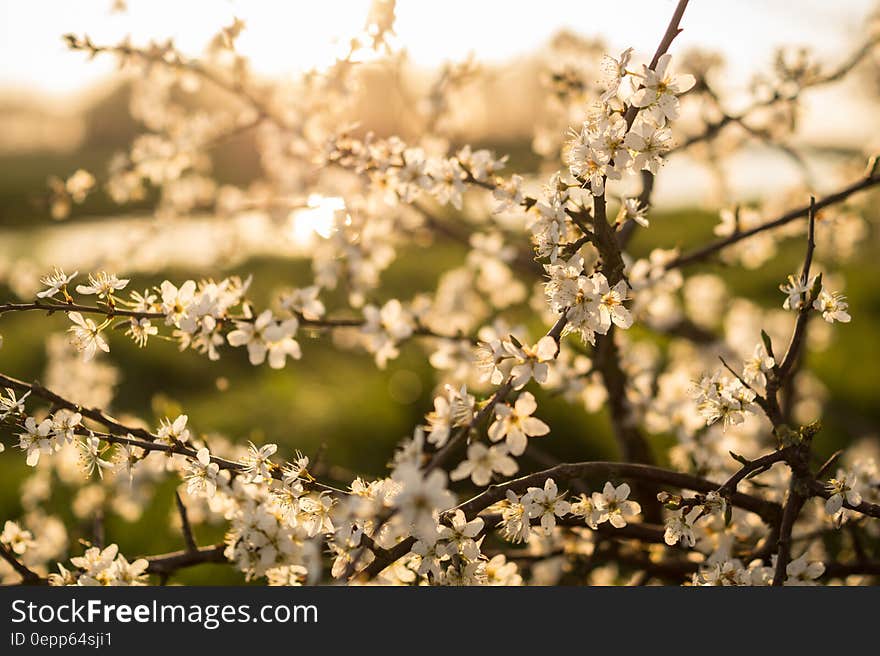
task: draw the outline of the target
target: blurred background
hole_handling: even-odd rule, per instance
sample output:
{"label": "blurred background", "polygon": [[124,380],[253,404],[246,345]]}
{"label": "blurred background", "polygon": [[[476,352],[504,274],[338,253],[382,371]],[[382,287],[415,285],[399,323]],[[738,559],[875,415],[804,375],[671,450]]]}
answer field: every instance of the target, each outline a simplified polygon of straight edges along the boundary
{"label": "blurred background", "polygon": [[[117,72],[114,60],[67,50],[62,34],[87,34],[97,43],[116,43],[128,36],[137,44],[169,38],[187,55],[197,58],[218,31],[238,16],[247,22],[236,49],[250,59],[255,77],[280,80],[329,67],[363,25],[370,2],[351,1],[310,3],[145,0],[3,1],[0,7],[0,300],[31,299],[40,278],[56,264],[83,274],[103,268],[132,279],[129,289],[191,278],[254,274],[253,298],[266,303],[280,286],[306,286],[312,278],[307,255],[324,220],[321,209],[284,218],[251,216],[221,222],[198,207],[171,217],[157,211],[158,193],[152,188],[142,199],[121,208],[104,193],[92,194],[60,221],[53,217],[49,178],[66,179],[80,168],[98,174],[145,129],[132,113],[132,74]],[[184,410],[198,431],[224,435],[237,442],[272,442],[365,475],[381,474],[394,446],[430,410],[436,376],[419,345],[409,344],[387,370],[379,371],[368,354],[334,350],[332,340],[301,337],[304,359],[280,371],[250,366],[242,352],[229,353],[218,362],[158,340],[142,351],[120,336],[112,342],[112,353],[83,374],[94,378],[94,403],[152,422]],[[535,127],[546,119],[548,60],[569,41],[600,39],[603,50],[615,54],[632,45],[643,58],[653,53],[675,4],[672,0],[631,0],[624,2],[451,0],[437,4],[400,0],[392,45],[408,57],[394,66],[370,65],[362,75],[348,119],[363,129],[415,140],[423,128],[415,98],[425,98],[450,62],[480,62],[480,72],[457,88],[444,130],[453,145],[468,143],[510,154],[509,171],[538,172],[545,164],[535,150]],[[796,126],[785,142],[802,154],[800,161],[759,142],[737,150],[724,164],[724,184],[706,158],[673,155],[657,181],[651,230],[639,233],[631,252],[642,257],[653,248],[688,247],[712,238],[720,204],[774,197],[783,208],[804,204],[809,192],[788,204],[783,192],[795,186],[822,195],[857,177],[868,153],[880,151],[877,60],[872,54],[846,79],[803,93]],[[693,1],[673,51],[716,53],[723,61],[710,78],[733,114],[752,102],[756,75],[773,69],[778,46],[811,47],[816,59],[832,67],[848,59],[864,38],[872,0],[822,1],[747,0],[731,3]],[[824,453],[875,434],[880,423],[880,338],[880,266],[875,208],[867,208],[857,254],[838,267],[855,321],[825,349],[809,356],[811,368],[827,390],[826,430],[817,446]],[[0,318],[0,372],[57,386],[81,364],[65,352],[65,318],[8,314]],[[539,405],[556,438],[545,447],[554,458],[614,458],[606,419],[549,394]],[[154,553],[176,548],[170,480],[158,488],[143,517],[108,516],[106,533],[127,554]],[[383,293],[403,298],[434,287],[441,272],[465,258],[465,247],[438,241],[428,249],[401,255],[383,275]],[[756,270],[737,269],[725,278],[731,291],[770,308],[782,304],[777,285],[799,265],[803,244],[795,240]],[[220,184],[245,185],[260,176],[262,164],[253,132],[227,139],[212,151],[212,175]],[[0,519],[19,517],[26,466],[12,448],[0,457]],[[190,582],[222,583],[237,575],[224,568],[208,566],[185,575]],[[54,509],[87,537],[90,528],[66,509],[66,499],[53,499]],[[219,102],[208,90],[188,98],[195,107]],[[223,535],[219,529],[198,535],[206,543]],[[568,123],[549,128],[563,137]]]}

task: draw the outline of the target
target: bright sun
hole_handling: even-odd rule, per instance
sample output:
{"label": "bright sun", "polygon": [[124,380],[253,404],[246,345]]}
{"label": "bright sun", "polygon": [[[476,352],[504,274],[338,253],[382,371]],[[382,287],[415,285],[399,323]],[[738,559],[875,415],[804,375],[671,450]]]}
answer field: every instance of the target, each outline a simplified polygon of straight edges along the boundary
{"label": "bright sun", "polygon": [[329,237],[333,231],[335,215],[337,211],[345,208],[344,199],[337,197],[324,197],[318,194],[313,194],[308,197],[307,208],[296,210],[292,212],[289,218],[289,234],[294,243],[305,246],[313,242],[316,235],[325,238]]}

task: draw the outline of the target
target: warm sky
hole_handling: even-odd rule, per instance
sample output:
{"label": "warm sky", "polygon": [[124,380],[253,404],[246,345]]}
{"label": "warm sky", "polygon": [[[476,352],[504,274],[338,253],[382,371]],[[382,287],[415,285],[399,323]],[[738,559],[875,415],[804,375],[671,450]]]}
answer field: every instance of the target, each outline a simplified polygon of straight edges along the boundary
{"label": "warm sky", "polygon": [[[364,23],[370,0],[128,0],[125,13],[112,13],[113,0],[0,0],[0,56],[6,64],[0,71],[0,94],[6,87],[59,99],[58,110],[77,110],[77,92],[93,87],[113,74],[115,63],[107,57],[90,61],[82,54],[67,51],[60,38],[65,32],[88,33],[96,43],[116,43],[129,34],[136,44],[172,37],[184,52],[196,57],[218,30],[240,16],[248,25],[238,42],[238,50],[250,57],[257,72],[269,75],[284,75],[332,62],[346,38],[358,33]],[[397,45],[405,47],[416,64],[428,68],[449,60],[462,60],[472,51],[480,61],[499,62],[536,50],[560,29],[567,28],[588,36],[602,35],[614,53],[632,45],[643,62],[653,53],[676,5],[676,0],[447,0],[398,0]],[[880,0],[692,0],[683,19],[684,33],[674,42],[673,51],[696,45],[722,53],[728,63],[727,92],[743,91],[754,72],[769,69],[775,48],[780,45],[809,45],[832,67],[845,59],[864,38],[864,21]],[[852,82],[810,93],[799,136],[803,143],[880,148],[880,119],[873,99],[858,93]],[[749,190],[797,173],[785,158],[771,166],[776,177],[767,182],[768,165],[738,167],[751,173],[734,185]],[[689,189],[658,189],[659,196],[679,197]],[[683,176],[691,187],[708,186],[694,183],[696,173]]]}
{"label": "warm sky", "polygon": [[[356,32],[362,25],[369,0],[324,0],[309,2],[270,0],[129,0],[127,13],[111,13],[112,0],[0,0],[0,58],[6,64],[0,71],[0,86],[13,86],[43,92],[67,94],[98,81],[113,71],[112,60],[85,61],[83,56],[66,52],[59,36],[66,32],[88,33],[99,43],[118,41],[129,33],[138,44],[152,38],[174,37],[181,49],[196,55],[215,32],[235,15],[247,20],[247,29],[239,42],[240,51],[250,54],[257,70],[266,73],[282,73],[319,65],[334,55],[333,40]],[[398,38],[418,64],[434,65],[448,59],[460,59],[472,51],[481,59],[500,60],[534,49],[560,28],[567,27],[588,35],[602,33],[615,49],[630,45],[646,55],[652,53],[675,5],[675,0],[446,0],[398,0]],[[809,44],[830,56],[844,54],[876,0],[692,0],[684,20],[685,31],[675,46],[704,45],[722,51],[733,64],[732,78],[737,81],[769,60],[774,46],[780,43]]]}

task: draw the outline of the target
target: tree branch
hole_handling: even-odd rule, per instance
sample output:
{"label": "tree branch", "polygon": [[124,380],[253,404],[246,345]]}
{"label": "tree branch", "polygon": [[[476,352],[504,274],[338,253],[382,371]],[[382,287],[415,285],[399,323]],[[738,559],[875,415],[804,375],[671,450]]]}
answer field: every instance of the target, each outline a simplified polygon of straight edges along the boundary
{"label": "tree branch", "polygon": [[210,546],[202,547],[194,551],[187,550],[152,556],[146,558],[149,564],[147,570],[148,574],[156,574],[162,576],[169,576],[180,569],[207,563],[229,563],[224,555],[225,547],[224,543]]}
{"label": "tree branch", "polygon": [[[159,437],[142,428],[122,424],[101,410],[94,408],[86,408],[48,390],[38,383],[30,384],[0,373],[0,384],[23,391],[30,391],[35,396],[51,401],[54,406],[75,411],[115,432],[103,433],[92,431],[95,435],[110,443],[139,447],[149,452],[153,451],[185,456],[193,460],[197,459],[197,450],[180,443],[165,443],[157,441]],[[235,473],[241,473],[246,468],[244,464],[212,455],[210,459],[222,469]],[[312,479],[306,482],[320,489],[348,496],[349,492]],[[276,466],[271,472],[273,477],[279,480],[284,476]]]}
{"label": "tree branch", "polygon": [[[752,236],[787,224],[795,220],[808,216],[812,205],[805,206],[792,210],[773,220],[769,221],[750,229],[739,232],[701,247],[697,248],[674,259],[666,265],[665,269],[670,270],[687,266],[704,260],[727,247]],[[866,177],[815,202],[813,210],[817,212],[824,208],[844,201],[854,194],[880,184],[880,172],[870,171]]]}
{"label": "tree branch", "polygon": [[187,510],[178,491],[175,491],[175,502],[181,522],[181,528],[187,551],[193,552],[198,551],[198,547],[194,535],[188,516]]}
{"label": "tree branch", "polygon": [[21,576],[23,585],[42,585],[46,584],[46,580],[41,577],[22,563],[6,545],[0,543],[0,556]]}

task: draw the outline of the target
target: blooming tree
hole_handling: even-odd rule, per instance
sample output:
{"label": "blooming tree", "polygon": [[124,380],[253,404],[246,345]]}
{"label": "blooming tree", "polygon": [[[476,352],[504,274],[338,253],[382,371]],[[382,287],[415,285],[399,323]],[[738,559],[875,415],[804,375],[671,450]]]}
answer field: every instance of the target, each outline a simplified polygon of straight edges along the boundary
{"label": "blooming tree", "polygon": [[[446,121],[471,66],[446,68],[424,104],[424,133],[414,142],[362,133],[344,123],[365,61],[395,63],[393,0],[375,0],[363,30],[331,68],[289,84],[269,84],[256,77],[234,45],[245,24],[238,20],[218,33],[203,59],[190,60],[171,43],[98,45],[87,36],[66,35],[70,49],[113,58],[136,74],[132,111],[148,130],[111,162],[106,178],[81,170],[51,183],[51,209],[56,218],[101,190],[122,205],[158,190],[157,214],[175,217],[203,207],[226,218],[257,210],[287,212],[331,200],[332,222],[311,253],[313,278],[285,291],[271,307],[258,307],[249,296],[250,279],[166,280],[156,287],[135,290],[122,273],[47,271],[36,297],[1,304],[0,314],[24,312],[67,318],[69,342],[79,354],[60,363],[64,389],[0,374],[3,458],[23,458],[35,473],[22,486],[25,516],[6,522],[0,538],[4,580],[65,585],[125,585],[168,581],[182,568],[220,562],[273,586],[335,582],[449,585],[625,581],[707,585],[797,585],[862,578],[880,573],[880,466],[857,449],[816,463],[811,443],[822,428],[816,381],[803,363],[809,331],[845,330],[852,317],[832,265],[859,241],[865,192],[880,183],[876,159],[847,186],[822,196],[723,209],[714,240],[690,251],[657,248],[641,260],[628,253],[634,234],[650,235],[653,185],[670,153],[688,151],[712,161],[756,141],[798,158],[785,139],[794,131],[802,92],[839,80],[872,54],[880,36],[876,29],[847,63],[827,70],[804,54],[780,56],[773,74],[758,79],[751,104],[734,114],[711,81],[717,64],[708,54],[672,57],[688,1],[679,1],[653,57],[629,48],[617,56],[602,55],[596,44],[569,38],[546,65],[547,101],[532,144],[545,166],[537,176],[509,172],[506,157],[467,145],[454,149]],[[415,341],[439,373],[433,407],[390,457],[387,476],[340,481],[327,467],[270,443],[242,444],[212,435],[180,413],[155,425],[109,414],[110,398],[84,401],[81,387],[100,389],[102,358],[126,337],[145,350],[161,338],[215,360],[242,352],[253,367],[303,367],[302,335],[333,336],[340,349],[366,349],[379,368],[392,367],[402,348]],[[185,549],[131,559],[97,537],[82,548],[69,544],[65,522],[42,506],[55,476],[66,482],[86,479],[124,500],[135,517],[161,482],[173,478]],[[534,392],[544,389],[594,413],[606,408],[620,461],[554,462],[540,448],[555,437]],[[713,273],[689,274],[694,265],[720,258],[732,267],[757,268],[778,254],[779,243],[800,239],[805,247],[772,312],[741,298],[725,304],[726,281]],[[383,275],[400,253],[438,239],[460,241],[468,255],[432,288],[409,299],[383,295]],[[211,151],[219,142],[246,131],[257,131],[263,175],[245,187],[218,184],[211,176]],[[181,96],[203,86],[229,97],[220,110],[193,109]],[[194,525],[222,521],[227,535],[220,544],[198,544]],[[677,122],[685,113],[698,114],[697,129],[682,132]],[[331,307],[327,291],[342,290],[347,302]],[[85,515],[95,507],[86,494],[75,501]],[[667,451],[654,436],[674,437]]]}

